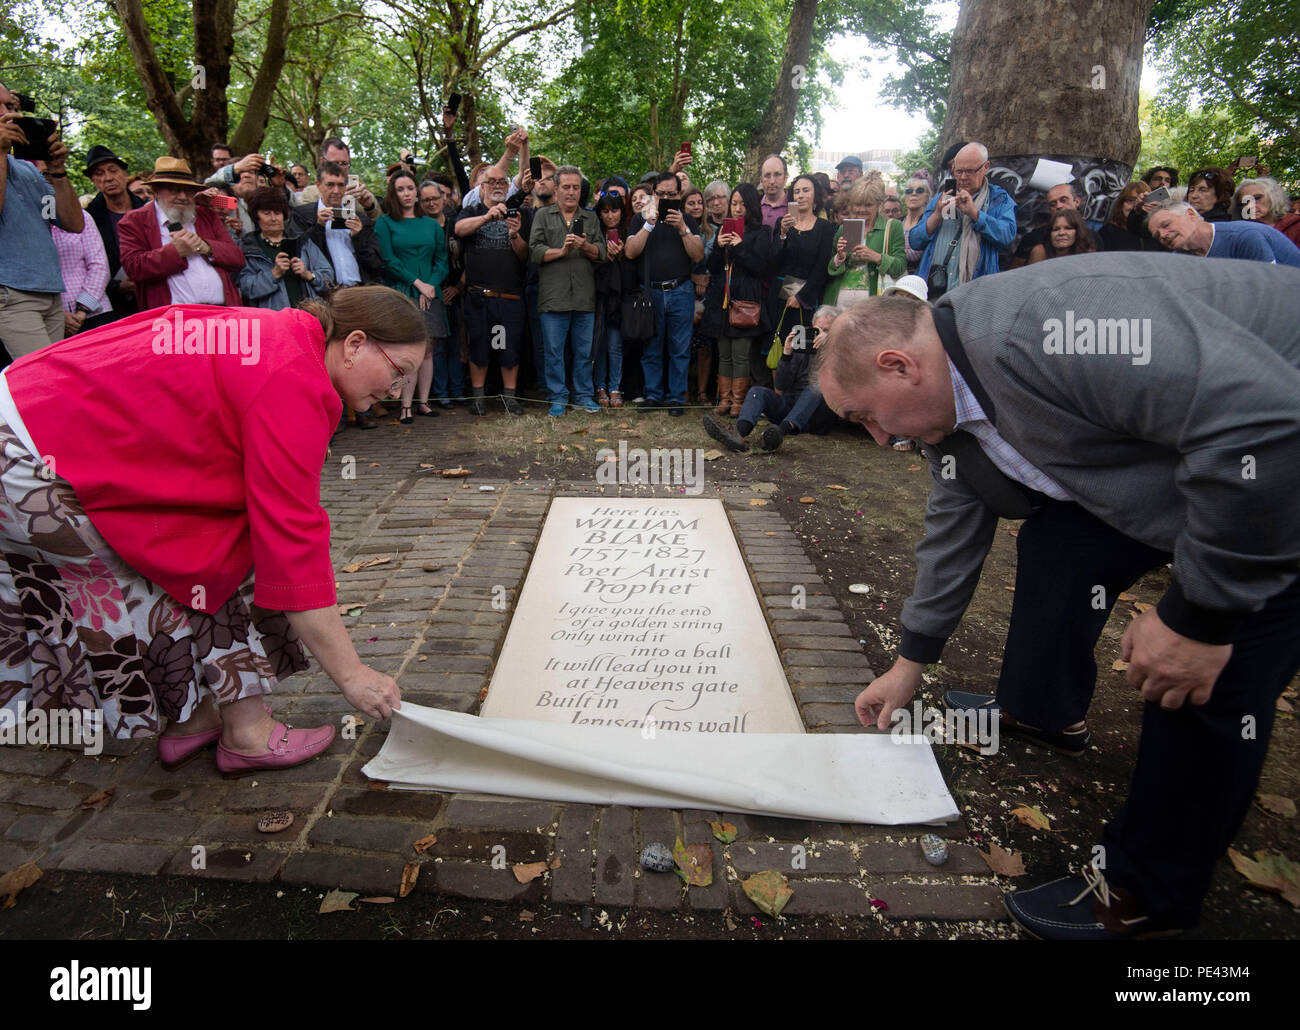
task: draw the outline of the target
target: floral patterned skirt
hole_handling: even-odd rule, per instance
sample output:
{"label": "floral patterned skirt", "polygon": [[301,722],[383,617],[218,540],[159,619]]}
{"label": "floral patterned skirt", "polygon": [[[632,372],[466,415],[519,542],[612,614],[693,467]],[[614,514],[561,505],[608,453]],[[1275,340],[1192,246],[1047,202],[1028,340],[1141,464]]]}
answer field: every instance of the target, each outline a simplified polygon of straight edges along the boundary
{"label": "floral patterned skirt", "polygon": [[162,719],[184,721],[208,694],[219,704],[266,693],[280,679],[309,666],[286,615],[253,606],[253,572],[215,614],[190,609],[133,569],[107,544],[84,513],[70,484],[54,475],[0,419],[0,707],[14,711],[42,709],[101,709],[106,733],[119,738],[152,736],[163,728]]}

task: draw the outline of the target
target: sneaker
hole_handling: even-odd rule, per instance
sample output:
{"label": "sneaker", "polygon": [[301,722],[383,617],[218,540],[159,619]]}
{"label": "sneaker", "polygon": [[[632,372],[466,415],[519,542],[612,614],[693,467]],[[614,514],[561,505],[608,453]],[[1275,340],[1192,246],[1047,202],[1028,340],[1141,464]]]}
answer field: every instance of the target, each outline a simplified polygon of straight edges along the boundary
{"label": "sneaker", "polygon": [[630,403],[634,405],[640,405],[645,403],[646,399],[644,396],[639,395],[631,399]]}
{"label": "sneaker", "polygon": [[579,405],[584,412],[591,414],[597,414],[601,412],[601,407],[594,402],[589,402],[591,403]]}
{"label": "sneaker", "polygon": [[702,423],[707,433],[714,439],[722,443],[730,450],[743,453],[749,451],[749,446],[744,439],[739,436],[733,428],[719,422],[710,414],[706,413],[702,417]]}
{"label": "sneaker", "polygon": [[1037,887],[1013,891],[1004,898],[1005,908],[1019,927],[1032,937],[1043,940],[1114,940],[1179,934],[1183,928],[1153,919],[1144,913],[1135,895],[1108,884],[1103,873],[1091,864],[1085,867],[1081,876],[1064,877]]}
{"label": "sneaker", "polygon": [[515,397],[508,396],[504,396],[503,401],[506,411],[513,416],[518,416],[523,414],[522,408],[518,401]]}
{"label": "sneaker", "polygon": [[999,730],[1031,741],[1070,757],[1079,757],[1087,751],[1091,744],[1091,734],[1086,725],[1079,729],[1055,731],[1045,730],[1019,723],[1001,711],[995,696],[962,691],[948,690],[943,696],[943,703],[947,708],[961,711],[987,709],[997,714]]}
{"label": "sneaker", "polygon": [[552,403],[548,411],[548,417],[560,417],[565,415],[566,409],[566,405],[562,403]]}
{"label": "sneaker", "polygon": [[762,450],[768,452],[775,451],[782,445],[785,435],[780,427],[775,425],[770,425],[763,430],[760,439],[760,445]]}

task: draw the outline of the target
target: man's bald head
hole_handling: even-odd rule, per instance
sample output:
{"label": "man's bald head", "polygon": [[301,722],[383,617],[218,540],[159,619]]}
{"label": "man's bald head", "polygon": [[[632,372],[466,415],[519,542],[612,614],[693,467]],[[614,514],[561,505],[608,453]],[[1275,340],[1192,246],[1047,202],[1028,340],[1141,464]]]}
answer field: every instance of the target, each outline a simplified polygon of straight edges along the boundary
{"label": "man's bald head", "polygon": [[836,319],[824,343],[819,347],[814,369],[825,403],[844,418],[862,424],[882,446],[893,436],[917,437],[935,443],[953,430],[955,418],[951,379],[948,373],[946,357],[928,305],[906,296],[874,297],[848,308]]}
{"label": "man's bald head", "polygon": [[952,174],[958,189],[964,189],[974,195],[983,187],[989,164],[987,148],[981,143],[971,142],[959,150],[953,159],[951,167]]}

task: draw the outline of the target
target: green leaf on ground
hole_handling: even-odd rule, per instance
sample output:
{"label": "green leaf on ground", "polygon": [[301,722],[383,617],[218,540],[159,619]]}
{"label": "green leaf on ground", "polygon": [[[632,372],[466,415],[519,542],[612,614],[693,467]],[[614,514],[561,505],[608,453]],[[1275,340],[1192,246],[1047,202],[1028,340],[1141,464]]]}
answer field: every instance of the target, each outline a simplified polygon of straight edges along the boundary
{"label": "green leaf on ground", "polygon": [[789,887],[787,876],[771,869],[754,874],[742,882],[742,888],[747,897],[763,912],[773,918],[778,916],[794,893]]}
{"label": "green leaf on ground", "polygon": [[678,868],[678,874],[690,886],[708,887],[712,882],[712,847],[706,844],[696,844],[684,845],[680,837],[676,840],[673,852],[674,860]]}

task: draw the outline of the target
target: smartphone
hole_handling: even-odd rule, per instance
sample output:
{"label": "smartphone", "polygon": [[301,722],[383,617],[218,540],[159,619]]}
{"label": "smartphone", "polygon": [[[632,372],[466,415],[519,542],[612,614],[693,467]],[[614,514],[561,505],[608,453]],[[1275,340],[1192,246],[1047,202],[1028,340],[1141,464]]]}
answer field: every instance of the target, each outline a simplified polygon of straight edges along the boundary
{"label": "smartphone", "polygon": [[529,160],[529,171],[534,183],[540,180],[542,176],[542,169],[541,158],[537,156],[531,156]]}
{"label": "smartphone", "polygon": [[346,221],[356,215],[356,202],[355,197],[345,195],[335,212],[330,227],[334,229],[347,229]]}
{"label": "smartphone", "polygon": [[684,152],[689,155],[691,152],[691,147],[692,145],[690,141],[683,141],[680,145],[679,152]]}
{"label": "smartphone", "polygon": [[166,223],[166,227],[171,235],[180,232],[183,228],[183,223],[176,221],[170,221]]}
{"label": "smartphone", "polygon": [[1163,186],[1158,189],[1150,191],[1142,197],[1139,203],[1144,204],[1156,202],[1162,202],[1168,199],[1170,195],[1170,191],[1167,187]]}
{"label": "smartphone", "polygon": [[457,114],[462,98],[460,93],[452,92],[449,96],[447,104],[447,111],[453,115]]}
{"label": "smartphone", "polygon": [[286,253],[291,259],[299,257],[300,249],[298,237],[288,237],[284,237],[279,246],[279,252]]}
{"label": "smartphone", "polygon": [[744,233],[744,218],[725,217],[723,221],[722,227],[720,231],[725,234],[734,234],[743,239]]}
{"label": "smartphone", "polygon": [[13,124],[20,128],[28,140],[27,144],[15,143],[11,149],[12,156],[16,159],[29,161],[48,160],[50,155],[50,146],[48,138],[58,128],[56,120],[31,117],[21,117],[14,120]]}
{"label": "smartphone", "polygon": [[361,185],[359,175],[349,174],[347,184],[347,189],[354,190]]}
{"label": "smartphone", "polygon": [[842,237],[846,242],[849,254],[851,254],[855,248],[863,243],[865,234],[865,219],[858,219],[850,218],[842,221]]}
{"label": "smartphone", "polygon": [[682,212],[682,203],[680,199],[661,198],[658,198],[658,212],[660,221],[664,220],[670,211]]}
{"label": "smartphone", "polygon": [[619,231],[616,229],[606,229],[605,234],[607,242],[613,243],[617,243],[621,242]]}
{"label": "smartphone", "polygon": [[210,207],[227,211],[233,211],[238,209],[238,202],[236,198],[227,196],[223,194],[216,194],[210,198]]}

